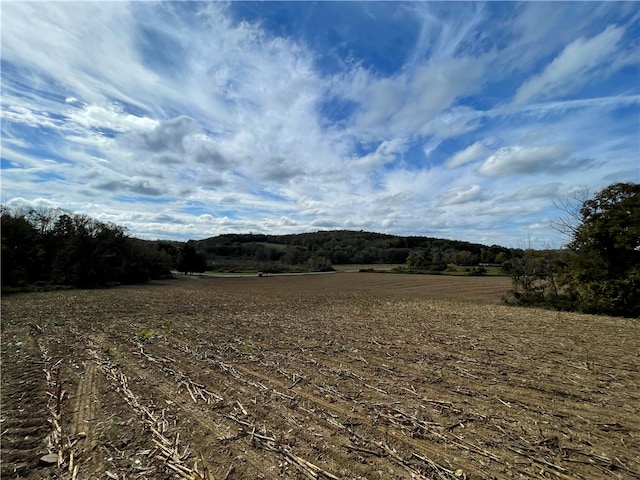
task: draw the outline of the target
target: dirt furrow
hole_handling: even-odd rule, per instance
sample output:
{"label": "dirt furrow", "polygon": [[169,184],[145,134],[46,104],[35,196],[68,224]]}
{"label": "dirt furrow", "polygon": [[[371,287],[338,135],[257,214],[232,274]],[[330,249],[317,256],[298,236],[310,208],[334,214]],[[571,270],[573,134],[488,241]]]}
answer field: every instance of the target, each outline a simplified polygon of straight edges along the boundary
{"label": "dirt furrow", "polygon": [[[205,474],[204,465],[216,479],[265,478],[513,478],[640,479],[639,442],[640,337],[636,322],[623,319],[510,308],[496,304],[490,278],[477,283],[464,278],[449,279],[371,274],[339,274],[316,278],[297,277],[184,280],[106,290],[52,292],[3,298],[2,385],[2,473],[9,478],[71,478],[71,451],[79,478],[177,478],[182,467]],[[62,433],[62,466],[40,467],[37,460],[46,450],[53,411]],[[474,302],[451,300],[464,294]],[[38,344],[48,351],[44,363]]]}
{"label": "dirt furrow", "polygon": [[45,377],[46,365],[37,341],[38,331],[26,326],[8,335],[4,332],[1,344],[2,352],[2,379],[1,398],[2,402],[0,427],[2,431],[1,438],[0,478],[19,478],[27,472],[46,468],[41,472],[44,479],[47,475],[46,466],[40,462],[40,458],[49,452],[46,440],[53,430],[49,418],[47,387]]}
{"label": "dirt furrow", "polygon": [[[386,422],[382,428],[371,420],[377,416],[371,414],[371,410],[376,410],[364,398],[359,402],[354,402],[351,395],[346,395],[335,388],[327,388],[306,379],[298,383],[293,384],[281,374],[263,370],[258,362],[242,363],[226,360],[233,365],[233,369],[240,374],[235,379],[245,379],[242,383],[256,386],[280,398],[295,400],[295,405],[302,405],[307,414],[304,418],[304,422],[307,426],[314,425],[314,432],[323,431],[322,436],[344,437],[332,446],[348,450],[351,443],[348,438],[358,431],[359,426],[364,425],[367,431],[375,431],[370,442],[385,442],[396,444],[398,449],[403,444],[408,456],[413,458],[412,464],[417,464],[416,471],[429,466],[428,462],[420,461],[420,457],[436,458],[440,464],[447,465],[449,471],[467,472],[479,478],[483,475],[475,466],[449,454],[444,454],[441,449],[433,449],[426,443],[398,435],[389,437],[389,428],[397,428],[393,422]],[[275,413],[262,412],[262,419],[273,417],[280,418],[280,422],[291,419],[292,414],[278,413],[279,409],[270,402],[269,406]],[[393,465],[398,466],[396,461],[387,466],[389,454],[382,453],[386,460],[377,460],[388,471],[394,471]],[[208,357],[195,357],[202,361],[207,361]],[[220,365],[220,361],[214,360],[208,363]],[[412,448],[418,456],[411,454]],[[330,455],[336,455],[335,449]]]}

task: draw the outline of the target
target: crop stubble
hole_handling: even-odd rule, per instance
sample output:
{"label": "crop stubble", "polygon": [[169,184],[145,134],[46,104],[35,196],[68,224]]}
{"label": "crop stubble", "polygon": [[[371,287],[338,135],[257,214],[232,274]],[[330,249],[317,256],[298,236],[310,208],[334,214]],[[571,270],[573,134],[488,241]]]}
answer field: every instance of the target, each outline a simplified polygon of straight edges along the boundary
{"label": "crop stubble", "polygon": [[[192,278],[107,290],[50,292],[6,297],[2,301],[2,478],[203,478],[207,479],[294,478],[640,478],[640,441],[640,335],[635,320],[505,307],[498,302],[508,283],[507,279],[339,273],[335,275],[230,279]],[[54,465],[38,462],[45,453],[59,454]]]}

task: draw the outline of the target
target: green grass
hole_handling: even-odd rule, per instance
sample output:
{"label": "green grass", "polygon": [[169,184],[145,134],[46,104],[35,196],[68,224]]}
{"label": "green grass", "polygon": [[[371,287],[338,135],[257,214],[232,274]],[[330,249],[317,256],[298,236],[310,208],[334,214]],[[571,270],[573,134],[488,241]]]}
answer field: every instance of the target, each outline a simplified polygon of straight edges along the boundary
{"label": "green grass", "polygon": [[[469,275],[470,271],[473,267],[456,266],[454,270],[447,269],[440,274],[451,275],[455,276],[458,275]],[[487,272],[481,276],[506,276],[501,271],[500,267],[484,267]]]}
{"label": "green grass", "polygon": [[[431,271],[427,270],[421,271],[414,271],[407,269],[405,265],[393,264],[342,264],[340,265],[333,265],[334,269],[339,272],[368,271],[376,272],[399,273],[407,273],[424,274],[458,276],[467,276],[471,274],[473,267],[459,266],[450,267],[442,271]],[[487,272],[481,276],[504,276],[499,267],[484,267]]]}
{"label": "green grass", "polygon": [[334,270],[341,272],[350,271],[365,271],[372,270],[378,272],[390,271],[400,266],[397,264],[339,264],[337,265],[333,265]]}
{"label": "green grass", "polygon": [[144,342],[148,340],[153,336],[155,332],[151,329],[149,329],[145,327],[140,330],[137,334],[137,338],[142,342]]}

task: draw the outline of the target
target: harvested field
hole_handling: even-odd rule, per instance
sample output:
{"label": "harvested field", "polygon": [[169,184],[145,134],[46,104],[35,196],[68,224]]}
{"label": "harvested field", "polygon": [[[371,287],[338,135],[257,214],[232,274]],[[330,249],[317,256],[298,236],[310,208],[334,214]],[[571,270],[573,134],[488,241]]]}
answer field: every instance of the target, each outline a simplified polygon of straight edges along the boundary
{"label": "harvested field", "polygon": [[64,291],[16,295],[2,298],[2,478],[131,479],[249,479],[303,478],[320,479],[640,478],[640,330],[636,320],[508,307],[498,304],[509,280],[497,278],[342,273],[338,274],[257,278],[187,278],[108,290]]}

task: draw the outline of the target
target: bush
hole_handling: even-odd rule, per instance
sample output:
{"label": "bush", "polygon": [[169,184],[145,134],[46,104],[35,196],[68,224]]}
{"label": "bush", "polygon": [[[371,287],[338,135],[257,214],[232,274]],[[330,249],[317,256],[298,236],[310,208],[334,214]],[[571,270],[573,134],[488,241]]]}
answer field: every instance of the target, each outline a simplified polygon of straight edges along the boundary
{"label": "bush", "polygon": [[580,220],[574,227],[567,219],[559,221],[563,228],[570,229],[572,237],[568,251],[562,252],[555,251],[535,252],[530,249],[504,263],[502,269],[511,275],[513,282],[513,290],[506,301],[520,305],[542,306],[591,313],[640,318],[640,312],[640,192],[640,185],[617,183],[609,186],[598,193],[591,199],[584,201],[579,212],[571,216]]}

